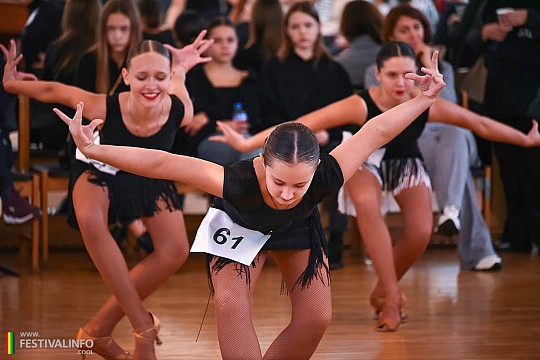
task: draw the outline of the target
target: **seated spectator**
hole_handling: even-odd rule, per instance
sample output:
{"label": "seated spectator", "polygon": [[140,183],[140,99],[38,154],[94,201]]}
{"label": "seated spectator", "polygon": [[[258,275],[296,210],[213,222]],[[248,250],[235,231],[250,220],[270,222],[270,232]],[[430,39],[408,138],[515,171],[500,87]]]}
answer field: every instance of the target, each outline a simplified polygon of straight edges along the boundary
{"label": "seated spectator", "polygon": [[283,14],[279,0],[257,0],[253,6],[251,16],[248,41],[245,48],[239,50],[234,60],[234,65],[240,69],[253,71],[260,74],[263,63],[276,55],[281,43],[281,30]]}
{"label": "seated spectator", "polygon": [[352,83],[356,90],[361,90],[364,88],[364,75],[366,68],[375,62],[376,56],[382,43],[380,32],[383,19],[380,13],[376,7],[366,1],[360,0],[354,0],[346,5],[342,14],[340,26],[341,33],[348,42],[348,47],[336,56],[335,60],[343,66],[349,75]]}
{"label": "seated spectator", "polygon": [[[209,141],[208,137],[216,133],[216,121],[228,122],[239,132],[247,136],[253,131],[257,131],[260,127],[258,123],[260,114],[259,89],[258,80],[247,72],[236,69],[232,64],[232,60],[236,54],[238,41],[234,25],[226,17],[218,17],[211,21],[208,27],[207,37],[215,41],[207,51],[207,55],[212,57],[212,61],[195,68],[187,76],[186,84],[193,101],[195,115],[191,124],[187,126],[185,131],[190,137],[190,144],[191,152],[200,158],[222,165],[229,165],[243,159],[258,155],[258,151],[246,154],[237,151],[228,145]],[[237,103],[241,103],[243,108],[247,114],[247,119],[239,120],[233,120],[233,111]]]}

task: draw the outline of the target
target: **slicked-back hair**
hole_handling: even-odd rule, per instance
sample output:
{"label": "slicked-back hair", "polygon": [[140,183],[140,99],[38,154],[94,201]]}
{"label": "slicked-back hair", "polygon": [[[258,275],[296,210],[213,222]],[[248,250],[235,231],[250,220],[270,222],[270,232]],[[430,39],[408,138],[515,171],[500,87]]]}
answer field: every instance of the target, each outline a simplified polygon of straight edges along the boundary
{"label": "slicked-back hair", "polygon": [[277,126],[267,138],[262,156],[266,165],[271,166],[277,160],[292,165],[301,163],[317,166],[320,156],[319,144],[313,131],[303,124],[296,122],[289,122]]}
{"label": "slicked-back hair", "polygon": [[169,51],[164,47],[162,43],[154,40],[143,40],[131,48],[128,54],[126,62],[126,68],[129,68],[131,60],[135,57],[142,54],[154,52],[162,55],[168,59],[171,63],[171,56]]}
{"label": "slicked-back hair", "polygon": [[404,42],[400,41],[390,41],[383,44],[377,55],[376,62],[377,68],[380,70],[383,66],[385,61],[391,58],[398,57],[410,57],[414,61],[416,61],[416,56],[412,47]]}

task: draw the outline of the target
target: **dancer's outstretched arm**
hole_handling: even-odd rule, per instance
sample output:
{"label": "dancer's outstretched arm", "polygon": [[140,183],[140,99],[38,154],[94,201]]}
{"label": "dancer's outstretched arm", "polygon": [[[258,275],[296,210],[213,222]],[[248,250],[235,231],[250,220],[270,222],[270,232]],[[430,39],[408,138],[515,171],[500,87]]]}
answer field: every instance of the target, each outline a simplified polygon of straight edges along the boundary
{"label": "dancer's outstretched arm", "polygon": [[371,153],[384,145],[398,135],[436,101],[437,97],[445,85],[442,74],[439,73],[437,64],[438,56],[437,50],[432,57],[431,67],[421,69],[426,75],[422,76],[412,73],[405,74],[406,78],[416,81],[419,86],[420,94],[414,98],[394,107],[371,119],[354,135],[334,149],[330,154],[335,157],[339,164],[343,173],[346,182],[367,159]]}
{"label": "dancer's outstretched arm", "polygon": [[[367,122],[353,137],[336,148],[331,153],[339,162],[346,180],[350,178],[371,153],[381,147],[399,134],[423,112],[434,103],[438,95],[445,85],[443,78],[439,72],[437,63],[438,51],[433,52],[431,68],[421,68],[426,75],[422,76],[413,73],[405,74],[406,78],[416,81],[419,85],[420,93],[414,98],[389,110]],[[315,131],[347,124],[363,125],[367,118],[367,107],[363,99],[356,95],[354,95],[301,117],[297,121],[303,123]],[[224,135],[211,137],[211,140],[223,142],[228,144],[240,151],[247,151],[263,146],[265,140],[275,127],[267,129],[250,138],[246,139],[224,123],[219,126]]]}
{"label": "dancer's outstretched arm", "polygon": [[212,45],[213,40],[203,39],[206,34],[206,30],[202,30],[192,44],[187,45],[179,49],[167,44],[164,45],[171,54],[172,80],[169,93],[175,95],[181,100],[184,105],[184,117],[181,123],[182,126],[186,126],[191,122],[193,115],[193,106],[189,95],[185,85],[185,77],[187,72],[195,65],[211,61],[212,57],[204,57],[200,56]]}
{"label": "dancer's outstretched arm", "polygon": [[473,112],[465,108],[442,99],[438,99],[430,109],[429,118],[429,122],[442,122],[469,129],[479,136],[490,141],[503,142],[525,147],[533,147],[540,146],[540,134],[538,131],[538,124],[536,120],[533,120],[531,129],[527,135],[516,129],[488,117]]}
{"label": "dancer's outstretched arm", "polygon": [[106,106],[105,95],[92,93],[73,86],[51,81],[27,81],[30,80],[38,80],[24,75],[30,75],[17,71],[17,65],[22,59],[22,54],[17,56],[17,50],[15,41],[11,39],[9,50],[0,44],[0,48],[6,59],[6,63],[4,69],[3,84],[4,88],[8,93],[25,95],[29,97],[45,103],[57,103],[75,109],[79,101],[85,102],[88,106],[87,111],[85,111],[84,116],[89,119],[98,118],[104,118],[106,114]]}
{"label": "dancer's outstretched arm", "polygon": [[[302,123],[309,127],[315,132],[336,127],[341,125],[352,124],[362,125],[366,121],[367,111],[367,107],[363,99],[357,95],[351,95],[351,96],[335,102],[301,117],[294,121]],[[234,130],[231,126],[224,122],[217,121],[218,129],[224,135],[216,135],[209,137],[209,140],[225,143],[242,152],[248,152],[263,147],[267,138],[276,126],[268,128],[246,139],[240,134]]]}
{"label": "dancer's outstretched arm", "polygon": [[98,119],[94,120],[87,126],[82,126],[82,114],[84,105],[81,101],[77,106],[76,114],[72,119],[59,110],[53,109],[56,113],[67,125],[78,148],[84,155],[128,172],[142,176],[177,181],[197,187],[206,192],[219,197],[223,196],[223,184],[224,170],[222,166],[196,158],[173,154],[159,150],[123,146],[103,145],[93,144],[93,132],[103,121]]}

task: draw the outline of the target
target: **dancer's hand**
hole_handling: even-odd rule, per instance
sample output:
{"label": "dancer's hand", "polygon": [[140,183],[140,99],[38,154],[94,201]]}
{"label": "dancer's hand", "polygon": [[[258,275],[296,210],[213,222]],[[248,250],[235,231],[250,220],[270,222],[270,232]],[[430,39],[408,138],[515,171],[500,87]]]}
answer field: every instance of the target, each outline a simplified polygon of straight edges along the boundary
{"label": "dancer's hand", "polygon": [[208,138],[211,141],[221,142],[229,145],[240,152],[244,152],[248,151],[248,139],[244,138],[243,135],[238,132],[229,124],[227,122],[217,121],[217,130],[223,133],[220,135],[215,135]]}
{"label": "dancer's hand", "polygon": [[212,57],[204,57],[200,56],[214,43],[213,39],[203,39],[207,31],[203,29],[194,41],[194,42],[179,49],[168,44],[164,45],[172,55],[172,65],[173,69],[179,66],[183,67],[186,72],[199,63],[205,63],[211,61]]}
{"label": "dancer's hand", "polygon": [[88,156],[94,146],[94,138],[93,134],[96,128],[104,122],[100,119],[94,119],[89,125],[85,126],[82,125],[82,116],[84,105],[82,101],[77,104],[76,112],[73,119],[69,117],[57,108],[52,109],[69,127],[69,130],[76,145],[82,153]]}
{"label": "dancer's hand", "polygon": [[3,84],[10,80],[38,80],[36,76],[33,74],[18,71],[17,66],[24,56],[20,53],[17,57],[17,50],[15,41],[10,39],[10,44],[9,51],[7,48],[0,44],[0,48],[6,59],[3,78]]}
{"label": "dancer's hand", "polygon": [[446,84],[443,79],[443,75],[439,72],[438,67],[438,56],[439,52],[435,50],[431,58],[431,65],[429,68],[423,67],[420,70],[427,75],[420,76],[414,73],[409,73],[405,74],[405,78],[413,80],[417,83],[422,95],[427,98],[434,102]]}
{"label": "dancer's hand", "polygon": [[530,131],[528,132],[527,137],[527,142],[526,147],[536,147],[540,146],[540,134],[538,130],[538,124],[537,120],[532,120],[533,125]]}

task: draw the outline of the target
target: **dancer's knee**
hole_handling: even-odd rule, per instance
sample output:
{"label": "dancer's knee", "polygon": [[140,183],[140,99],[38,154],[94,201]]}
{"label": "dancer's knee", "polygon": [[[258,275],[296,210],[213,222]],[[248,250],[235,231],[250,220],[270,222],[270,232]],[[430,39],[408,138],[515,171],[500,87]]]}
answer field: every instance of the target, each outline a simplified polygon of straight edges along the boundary
{"label": "dancer's knee", "polygon": [[356,196],[352,199],[357,214],[357,218],[363,218],[361,219],[368,218],[375,219],[381,217],[380,212],[380,205],[378,201],[371,196]]}
{"label": "dancer's knee", "polygon": [[424,222],[426,223],[421,223],[409,229],[404,229],[403,237],[411,247],[416,247],[423,248],[429,243],[433,229],[432,222]]}
{"label": "dancer's knee", "polygon": [[302,326],[304,330],[310,333],[314,336],[322,336],[330,324],[332,320],[332,310],[331,305],[327,306],[323,306],[319,307],[319,305],[315,311],[303,311],[298,318],[294,319],[293,322],[298,322]]}
{"label": "dancer's knee", "polygon": [[230,319],[234,317],[241,316],[245,315],[246,311],[251,308],[250,302],[248,296],[239,296],[239,292],[238,289],[232,288],[220,288],[219,286],[215,286],[214,298],[216,313],[223,318]]}
{"label": "dancer's knee", "polygon": [[332,320],[332,312],[331,308],[327,308],[329,309],[323,310],[319,309],[319,313],[311,319],[308,326],[312,329],[314,333],[320,333],[322,337],[322,335],[326,330],[330,324]]}
{"label": "dancer's knee", "polygon": [[100,212],[90,208],[83,208],[85,207],[76,209],[77,222],[80,229],[83,233],[89,231],[95,233],[99,231],[108,231],[107,221],[104,215]]}
{"label": "dancer's knee", "polygon": [[163,241],[157,241],[154,239],[155,250],[155,254],[159,259],[160,265],[172,270],[176,270],[182,266],[186,261],[188,257],[189,253],[189,248],[186,242],[176,238],[174,239],[168,238],[164,244]]}

